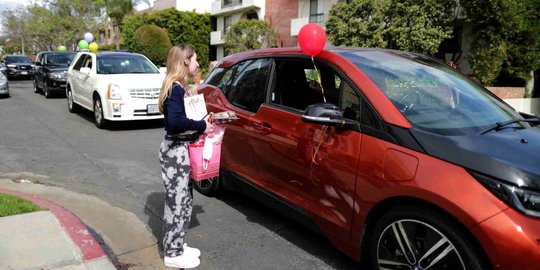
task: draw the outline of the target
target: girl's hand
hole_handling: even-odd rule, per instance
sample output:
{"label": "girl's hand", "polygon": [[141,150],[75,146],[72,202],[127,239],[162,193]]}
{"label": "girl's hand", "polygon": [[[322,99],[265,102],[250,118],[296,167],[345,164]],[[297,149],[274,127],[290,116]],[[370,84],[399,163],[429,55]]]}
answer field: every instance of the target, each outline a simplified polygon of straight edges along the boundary
{"label": "girl's hand", "polygon": [[211,132],[214,128],[211,122],[212,118],[211,117],[213,114],[211,111],[204,119],[206,123],[206,128],[204,132],[205,133],[207,133]]}

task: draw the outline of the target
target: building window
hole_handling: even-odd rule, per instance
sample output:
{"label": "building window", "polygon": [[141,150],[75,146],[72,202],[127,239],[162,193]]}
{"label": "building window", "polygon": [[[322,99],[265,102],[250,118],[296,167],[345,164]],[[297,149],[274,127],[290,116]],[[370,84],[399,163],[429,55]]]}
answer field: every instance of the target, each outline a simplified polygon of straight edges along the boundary
{"label": "building window", "polygon": [[231,6],[240,5],[242,4],[242,0],[223,0],[222,3],[222,8],[230,7]]}
{"label": "building window", "polygon": [[323,23],[325,22],[325,18],[323,0],[310,0],[310,13],[309,22],[316,23]]}
{"label": "building window", "polygon": [[225,35],[228,32],[232,23],[232,16],[226,16],[225,18],[224,16],[223,32]]}

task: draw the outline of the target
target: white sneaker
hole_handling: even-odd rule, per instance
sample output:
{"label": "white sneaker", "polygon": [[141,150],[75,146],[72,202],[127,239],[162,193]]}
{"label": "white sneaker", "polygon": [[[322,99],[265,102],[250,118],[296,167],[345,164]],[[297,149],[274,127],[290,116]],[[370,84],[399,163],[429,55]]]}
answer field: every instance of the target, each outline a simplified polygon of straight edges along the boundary
{"label": "white sneaker", "polygon": [[197,257],[192,255],[185,252],[181,255],[176,257],[171,257],[165,256],[164,258],[164,262],[165,266],[169,267],[178,268],[184,268],[184,269],[197,267],[200,263],[200,261]]}
{"label": "white sneaker", "polygon": [[196,248],[189,247],[185,242],[183,246],[184,252],[185,253],[190,254],[194,256],[195,257],[199,257],[201,254],[200,250]]}

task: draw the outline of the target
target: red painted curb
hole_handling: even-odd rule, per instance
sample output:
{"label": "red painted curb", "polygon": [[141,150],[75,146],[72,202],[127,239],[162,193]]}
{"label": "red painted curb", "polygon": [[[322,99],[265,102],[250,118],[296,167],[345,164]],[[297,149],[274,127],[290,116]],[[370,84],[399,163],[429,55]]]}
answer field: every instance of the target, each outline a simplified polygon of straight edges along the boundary
{"label": "red painted curb", "polygon": [[25,198],[30,200],[37,205],[44,208],[48,208],[56,217],[59,221],[62,227],[67,233],[73,241],[79,248],[83,254],[84,260],[92,260],[106,256],[99,244],[79,218],[64,208],[54,203],[34,195],[26,194],[1,188],[0,189],[0,193],[10,194]]}

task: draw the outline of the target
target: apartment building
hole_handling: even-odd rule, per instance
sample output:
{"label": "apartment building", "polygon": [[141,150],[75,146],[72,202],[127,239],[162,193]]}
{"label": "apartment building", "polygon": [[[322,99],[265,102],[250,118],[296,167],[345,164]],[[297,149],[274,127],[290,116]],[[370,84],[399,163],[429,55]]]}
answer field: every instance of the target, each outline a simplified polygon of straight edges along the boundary
{"label": "apartment building", "polygon": [[209,13],[211,10],[211,0],[199,0],[195,1],[191,0],[154,0],[152,6],[151,10],[162,10],[170,8],[174,8],[181,11],[194,11],[200,13]]}

